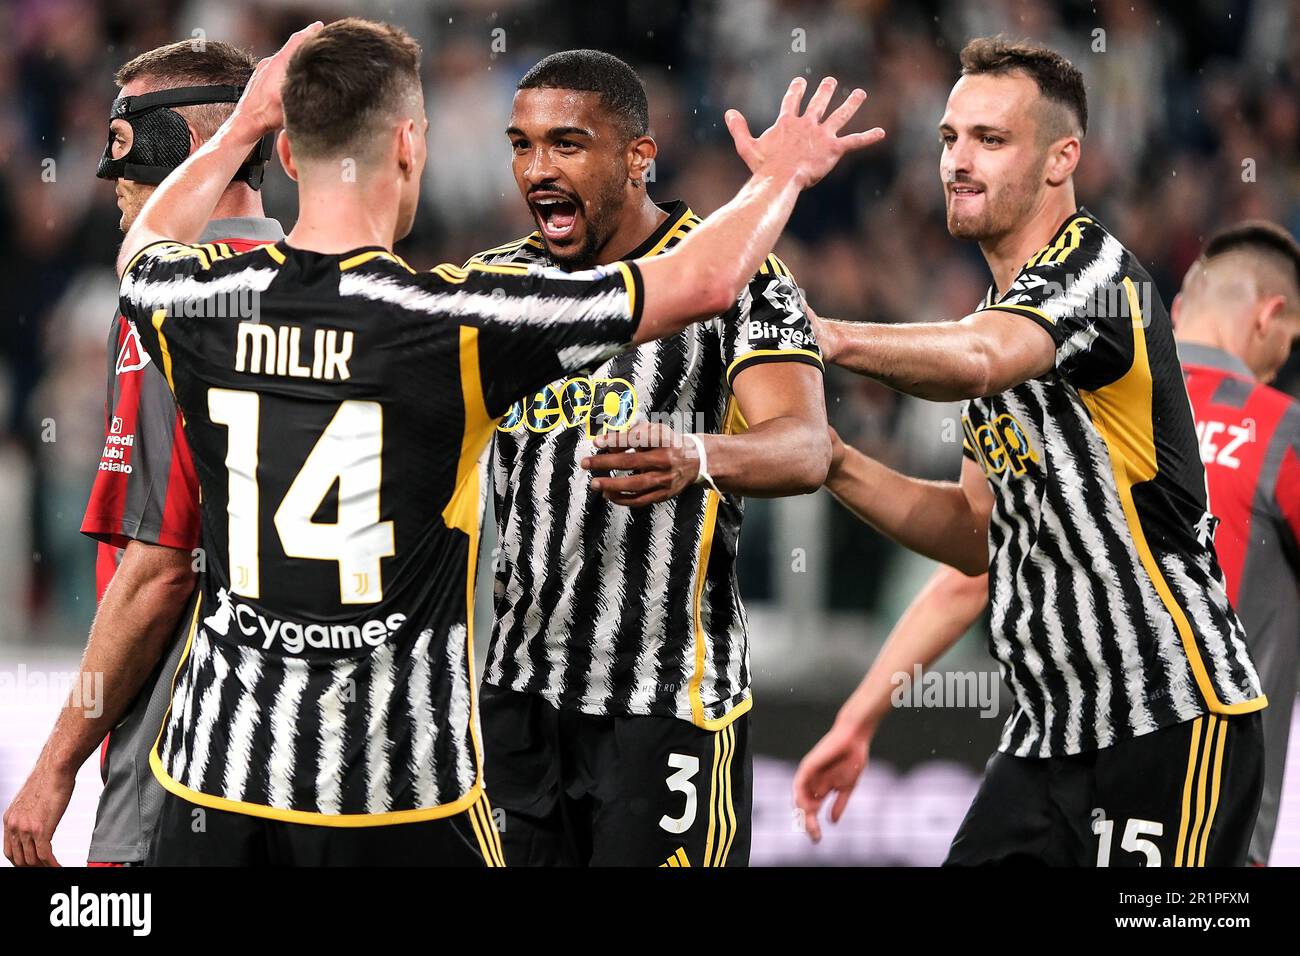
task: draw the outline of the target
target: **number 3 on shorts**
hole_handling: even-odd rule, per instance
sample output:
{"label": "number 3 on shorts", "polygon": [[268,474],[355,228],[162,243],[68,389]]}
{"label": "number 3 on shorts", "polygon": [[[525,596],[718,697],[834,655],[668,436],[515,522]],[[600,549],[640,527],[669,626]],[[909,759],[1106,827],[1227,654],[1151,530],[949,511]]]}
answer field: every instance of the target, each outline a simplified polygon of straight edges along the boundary
{"label": "number 3 on shorts", "polygon": [[661,828],[672,834],[681,834],[689,830],[695,820],[697,809],[697,789],[692,779],[699,771],[699,760],[697,756],[675,753],[668,755],[668,766],[676,770],[665,779],[669,791],[680,792],[686,795],[685,807],[681,815],[675,818],[664,815],[659,822]]}

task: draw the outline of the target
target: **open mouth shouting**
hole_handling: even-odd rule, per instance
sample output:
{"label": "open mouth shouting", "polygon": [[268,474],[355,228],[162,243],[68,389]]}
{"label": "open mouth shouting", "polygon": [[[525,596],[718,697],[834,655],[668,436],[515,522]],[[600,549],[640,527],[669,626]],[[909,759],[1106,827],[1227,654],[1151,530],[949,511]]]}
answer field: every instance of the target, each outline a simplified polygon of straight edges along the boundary
{"label": "open mouth shouting", "polygon": [[529,202],[544,237],[551,242],[564,242],[573,236],[580,211],[580,204],[576,199],[566,194],[552,190],[537,190],[530,194]]}

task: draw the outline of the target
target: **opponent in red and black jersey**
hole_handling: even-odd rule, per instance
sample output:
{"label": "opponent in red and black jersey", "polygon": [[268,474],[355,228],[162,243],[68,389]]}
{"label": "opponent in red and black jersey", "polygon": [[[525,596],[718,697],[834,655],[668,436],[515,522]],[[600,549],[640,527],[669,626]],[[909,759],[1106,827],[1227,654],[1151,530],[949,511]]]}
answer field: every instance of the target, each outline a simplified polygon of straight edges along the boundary
{"label": "opponent in red and black jersey", "polygon": [[1300,402],[1256,380],[1244,362],[1227,352],[1206,345],[1182,342],[1178,345],[1207,478],[1211,511],[1221,520],[1213,542],[1228,585],[1228,594],[1244,625],[1250,650],[1271,706],[1264,712],[1265,770],[1264,793],[1249,853],[1251,863],[1266,864],[1277,823],[1292,712],[1297,690],[1298,651],[1300,647],[1300,409]]}
{"label": "opponent in red and black jersey", "polygon": [[[198,483],[179,413],[165,379],[144,348],[134,327],[119,312],[111,325],[108,343],[108,387],[105,411],[105,443],[80,531],[97,540],[97,598],[101,601],[129,541],[138,541],[192,552],[200,543]],[[100,767],[104,788],[100,797],[89,855],[92,865],[139,863],[145,860],[164,792],[149,770],[148,755],[165,713],[170,684],[183,644],[183,627],[169,642],[166,654],[101,748]],[[278,222],[256,216],[212,220],[203,234],[203,241],[219,241],[240,252],[283,237]],[[193,611],[192,603],[180,621],[187,626]]]}

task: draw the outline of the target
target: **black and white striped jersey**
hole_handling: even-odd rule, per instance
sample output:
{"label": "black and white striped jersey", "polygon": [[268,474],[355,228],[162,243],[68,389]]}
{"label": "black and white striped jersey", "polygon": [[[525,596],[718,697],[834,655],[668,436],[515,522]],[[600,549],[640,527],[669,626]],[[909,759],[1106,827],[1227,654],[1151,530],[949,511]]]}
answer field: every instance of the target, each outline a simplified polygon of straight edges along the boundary
{"label": "black and white striped jersey", "polygon": [[[736,580],[735,566],[744,499],[693,485],[668,501],[635,510],[612,504],[591,488],[589,473],[578,467],[582,458],[593,453],[592,437],[645,419],[666,421],[676,432],[731,433],[746,427],[730,388],[739,372],[761,362],[804,362],[821,368],[821,359],[795,283],[781,261],[770,255],[731,310],[719,317],[611,360],[587,375],[555,380],[514,406],[498,426],[492,461],[500,551],[495,560],[495,620],[484,680],[495,685],[542,696],[555,705],[598,715],[670,715],[712,730],[745,712],[751,704],[747,623]],[[668,218],[628,259],[656,255],[671,247],[700,222],[682,202],[662,206]],[[470,261],[550,264],[541,238],[535,233]]]}
{"label": "black and white striped jersey", "polygon": [[184,657],[151,764],[163,787],[194,803],[276,819],[323,825],[369,826],[446,816],[471,806],[481,791],[469,629],[484,476],[478,463],[497,421],[517,398],[564,374],[574,374],[630,347],[642,302],[637,267],[623,263],[577,275],[520,266],[443,267],[418,275],[391,253],[375,247],[331,256],[292,248],[281,242],[236,256],[223,244],[154,243],[136,258],[121,284],[121,305],[177,398],[200,483],[205,571]]}
{"label": "black and white striped jersey", "polygon": [[1168,314],[1142,264],[1082,208],[1025,265],[1004,295],[991,289],[981,307],[1026,316],[1048,330],[1056,344],[1055,370],[997,395],[968,401],[964,410],[965,453],[982,466],[995,497],[990,527],[991,645],[1016,702],[999,749],[1020,756],[1066,755],[1097,749],[1208,713],[1230,714],[1258,710],[1266,704],[1211,543],[1216,520],[1208,513],[1205,475]]}

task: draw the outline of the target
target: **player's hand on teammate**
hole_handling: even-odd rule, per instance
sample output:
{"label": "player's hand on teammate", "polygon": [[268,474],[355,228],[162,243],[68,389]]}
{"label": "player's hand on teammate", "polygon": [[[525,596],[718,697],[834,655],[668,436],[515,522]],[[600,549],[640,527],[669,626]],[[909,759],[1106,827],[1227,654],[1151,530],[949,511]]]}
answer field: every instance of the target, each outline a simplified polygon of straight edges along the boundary
{"label": "player's hand on teammate", "polygon": [[[669,499],[693,483],[699,473],[699,458],[693,443],[684,439],[662,422],[642,422],[623,432],[610,432],[594,439],[598,454],[583,459],[581,467],[600,477],[593,478],[592,487],[613,503],[634,507],[652,504]],[[631,471],[629,475],[613,475],[623,471]]]}
{"label": "player's hand on teammate", "polygon": [[837,474],[844,460],[848,448],[834,427],[828,425],[828,429],[831,445],[831,463],[828,471],[827,480]]}
{"label": "player's hand on teammate", "polygon": [[803,308],[807,318],[813,329],[815,340],[825,363],[834,364],[839,353],[839,338],[834,326],[814,311],[801,292],[801,299]]}
{"label": "player's hand on teammate", "polygon": [[795,77],[785,94],[777,121],[756,139],[751,135],[745,117],[737,110],[727,110],[725,123],[735,142],[737,151],[752,172],[791,175],[802,190],[820,181],[846,153],[870,146],[884,138],[884,130],[878,127],[862,132],[838,135],[853,118],[868,95],[863,90],[854,88],[837,109],[826,114],[838,82],[830,76],[822,80],[805,109],[802,105],[808,82],[802,77]]}
{"label": "player's hand on teammate", "polygon": [[283,128],[284,122],[281,89],[290,59],[304,42],[323,28],[322,21],[316,21],[296,33],[273,55],[259,61],[236,108],[236,115],[240,120],[249,124],[254,136],[258,136]]}
{"label": "player's hand on teammate", "polygon": [[836,723],[801,761],[794,777],[793,790],[795,806],[800,810],[805,832],[814,844],[821,840],[821,828],[818,814],[824,801],[834,792],[835,799],[830,812],[831,824],[839,821],[868,760],[870,737],[856,728]]}
{"label": "player's hand on teammate", "polygon": [[70,801],[75,783],[75,775],[52,771],[39,762],[3,815],[3,853],[14,866],[60,866],[52,850],[52,836]]}

